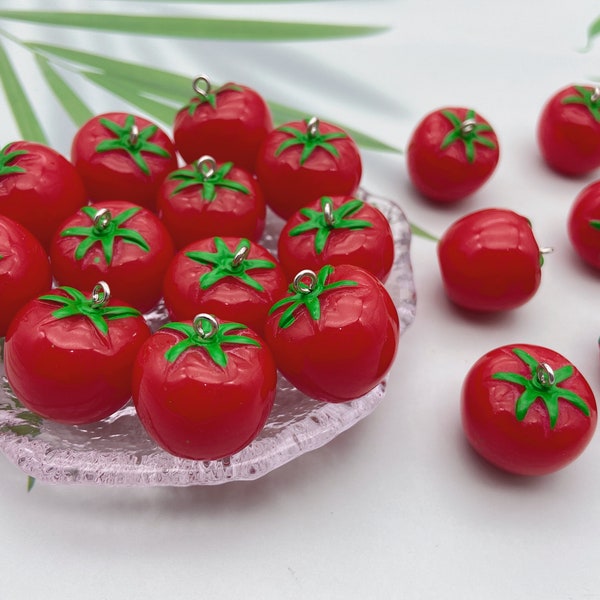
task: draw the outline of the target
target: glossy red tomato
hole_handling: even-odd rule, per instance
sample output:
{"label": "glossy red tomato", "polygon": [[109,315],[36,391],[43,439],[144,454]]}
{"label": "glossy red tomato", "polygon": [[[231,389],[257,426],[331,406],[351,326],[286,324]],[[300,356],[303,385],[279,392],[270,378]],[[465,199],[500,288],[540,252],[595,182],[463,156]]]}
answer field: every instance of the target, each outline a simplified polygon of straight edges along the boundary
{"label": "glossy red tomato", "polygon": [[572,85],[557,92],[547,101],[540,115],[537,131],[538,144],[543,158],[550,167],[559,173],[571,176],[584,174],[600,167],[600,89],[588,86]]}
{"label": "glossy red tomato", "polygon": [[394,240],[390,225],[385,215],[374,206],[352,196],[324,196],[293,214],[282,229],[278,241],[278,259],[290,280],[304,268],[316,271],[326,265],[353,264],[373,273],[381,282],[386,280],[392,267],[394,258]]}
{"label": "glossy red tomato", "polygon": [[176,254],[165,275],[163,292],[166,307],[172,320],[192,320],[198,312],[207,311],[220,319],[239,322],[261,334],[270,308],[275,301],[284,296],[287,290],[287,280],[277,260],[263,247],[244,238],[230,237],[215,237],[201,240],[187,246]]}
{"label": "glossy red tomato", "polygon": [[568,218],[568,234],[573,247],[579,256],[589,265],[600,270],[600,181],[596,181],[585,187],[577,196],[571,208]]}
{"label": "glossy red tomato", "polygon": [[487,120],[473,110],[461,107],[449,107],[435,110],[424,117],[413,133],[409,142],[407,152],[407,169],[411,182],[422,195],[435,202],[445,203],[461,200],[478,190],[493,174],[499,159],[499,145],[497,136]]}
{"label": "glossy red tomato", "polygon": [[38,240],[30,232],[17,222],[0,215],[0,337],[5,336],[10,322],[21,307],[28,301],[50,288],[52,279],[48,256]]}
{"label": "glossy red tomato", "polygon": [[497,311],[514,309],[531,299],[541,283],[541,253],[532,231],[531,224],[528,219],[510,210],[491,208],[472,212],[454,222],[440,238],[437,249],[439,266],[445,291],[448,297],[459,306],[474,311]]}
{"label": "glossy red tomato", "polygon": [[270,350],[256,333],[237,323],[217,321],[211,314],[200,314],[192,321],[169,323],[157,331],[143,346],[136,360],[133,378],[133,399],[140,419],[149,434],[163,449],[176,456],[197,460],[215,460],[229,456],[243,449],[260,433],[270,413],[275,396],[276,384],[276,370]]}
{"label": "glossy red tomato", "polygon": [[266,213],[266,206],[262,192],[255,178],[248,172],[229,163],[217,164],[211,156],[203,156],[195,163],[170,173],[159,189],[157,197],[157,206],[159,216],[171,234],[176,245],[179,248],[203,238],[216,235],[245,237],[255,241],[259,240],[264,230]]}
{"label": "glossy red tomato", "polygon": [[574,460],[588,444],[595,430],[597,419],[597,408],[593,392],[583,375],[565,358],[553,350],[529,344],[515,344],[499,347],[485,354],[471,367],[464,381],[462,392],[462,422],[467,439],[478,453],[493,464],[509,472],[525,475],[542,475],[558,470]]}
{"label": "glossy red tomato", "polygon": [[71,158],[84,183],[88,197],[92,202],[121,199],[155,210],[155,199],[158,188],[167,174],[176,169],[178,164],[175,146],[167,134],[155,124],[145,118],[126,113],[114,112],[94,116],[79,129],[73,139],[71,150]]}
{"label": "glossy red tomato", "polygon": [[134,360],[142,344],[151,334],[141,314],[132,308],[110,299],[110,289],[101,285],[89,296],[73,288],[58,288],[26,304],[12,321],[5,342],[4,355],[6,375],[17,398],[31,411],[51,420],[67,424],[83,424],[98,421],[110,415],[122,407],[131,396],[131,379]]}
{"label": "glossy red tomato", "polygon": [[273,127],[270,109],[263,98],[254,90],[246,86],[230,83],[214,88],[206,76],[200,76],[192,83],[196,94],[185,107],[178,111],[174,121],[174,140],[178,151],[187,163],[191,163],[204,155],[209,155],[219,162],[231,161],[237,166],[253,173],[258,149],[267,134]]}
{"label": "glossy red tomato", "polygon": [[0,152],[0,214],[18,222],[34,234],[46,249],[55,230],[63,220],[86,203],[86,194],[81,178],[73,165],[64,157],[54,150],[42,144],[25,141],[19,141],[6,145]]}
{"label": "glossy red tomato", "polygon": [[129,202],[115,200],[100,202],[82,208],[63,223],[52,240],[50,255],[53,273],[59,284],[90,290],[97,281],[106,280],[115,296],[145,313],[154,307],[162,295],[162,281],[167,268],[175,252],[169,233],[156,215],[147,209]]}
{"label": "glossy red tomato", "polygon": [[380,281],[362,268],[350,265],[333,266],[322,267],[318,274],[311,271],[300,273],[295,277],[288,296],[273,305],[265,330],[265,339],[273,352],[277,366],[285,378],[303,393],[314,399],[331,402],[342,402],[358,398],[376,387],[384,378],[393,363],[399,339],[399,319],[394,303]]}
{"label": "glossy red tomato", "polygon": [[257,162],[257,175],[267,203],[276,214],[287,220],[296,211],[325,195],[351,195],[356,192],[362,176],[362,162],[358,147],[349,134],[337,126],[320,121],[314,117],[309,120],[287,123],[270,132],[259,151]]}

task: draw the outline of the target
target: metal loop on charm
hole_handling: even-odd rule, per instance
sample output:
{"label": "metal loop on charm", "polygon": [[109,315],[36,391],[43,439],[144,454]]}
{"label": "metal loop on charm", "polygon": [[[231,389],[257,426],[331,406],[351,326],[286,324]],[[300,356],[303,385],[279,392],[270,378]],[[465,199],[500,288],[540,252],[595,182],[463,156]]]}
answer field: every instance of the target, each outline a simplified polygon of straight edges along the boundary
{"label": "metal loop on charm", "polygon": [[547,387],[552,386],[555,382],[555,375],[553,369],[546,363],[541,363],[537,366],[536,373],[536,377],[538,381],[543,387]]}
{"label": "metal loop on charm", "polygon": [[317,275],[311,269],[306,269],[301,271],[295,276],[293,281],[292,286],[295,292],[303,294],[307,294],[313,291],[316,285],[317,281]]}
{"label": "metal loop on charm", "polygon": [[461,125],[461,131],[463,134],[467,134],[471,133],[474,129],[477,123],[475,119],[474,118],[470,118],[465,120],[464,120]]}
{"label": "metal loop on charm", "polygon": [[324,216],[325,224],[330,227],[334,224],[333,208],[333,204],[330,198],[325,198],[323,206],[323,212]]}
{"label": "metal loop on charm", "polygon": [[554,248],[552,247],[543,247],[539,249],[539,253],[543,255],[552,253],[554,252]]}
{"label": "metal loop on charm", "polygon": [[93,225],[96,230],[103,230],[107,228],[110,223],[112,219],[112,215],[110,211],[106,208],[102,208],[97,211],[93,219]]}
{"label": "metal loop on charm", "polygon": [[205,98],[207,97],[211,89],[211,84],[209,79],[204,75],[200,75],[194,79],[192,86],[195,93]]}
{"label": "metal loop on charm", "polygon": [[93,305],[96,307],[100,307],[104,306],[109,302],[111,293],[108,284],[104,281],[99,281],[93,288],[91,297]]}
{"label": "metal loop on charm", "polygon": [[216,168],[216,162],[213,157],[208,155],[204,155],[199,158],[196,163],[198,171],[202,173],[205,178],[210,178],[215,174]]}
{"label": "metal loop on charm", "polygon": [[[218,332],[219,326],[218,322],[214,315],[206,313],[198,313],[193,320],[193,327],[195,331],[202,339],[206,340],[211,338]],[[208,331],[204,330],[203,323],[208,323],[209,325]]]}
{"label": "metal loop on charm", "polygon": [[591,96],[590,99],[592,102],[597,102],[600,98],[600,86],[596,86],[594,89],[594,91]]}
{"label": "metal loop on charm", "polygon": [[139,130],[138,126],[134,123],[130,128],[129,137],[128,141],[131,146],[135,146],[138,142],[139,138]]}
{"label": "metal loop on charm", "polygon": [[247,244],[243,244],[245,245],[240,246],[236,252],[232,260],[232,265],[237,268],[246,258],[248,255],[251,247]]}
{"label": "metal loop on charm", "polygon": [[319,133],[319,127],[320,123],[319,119],[315,116],[310,118],[307,124],[307,131],[308,135],[312,138],[316,137]]}

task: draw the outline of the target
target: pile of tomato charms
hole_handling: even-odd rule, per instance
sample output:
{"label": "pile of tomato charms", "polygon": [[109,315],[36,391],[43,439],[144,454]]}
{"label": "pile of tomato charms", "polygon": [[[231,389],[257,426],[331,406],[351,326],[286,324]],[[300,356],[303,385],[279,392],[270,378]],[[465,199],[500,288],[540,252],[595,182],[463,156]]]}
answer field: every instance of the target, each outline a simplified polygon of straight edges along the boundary
{"label": "pile of tomato charms", "polygon": [[[488,461],[509,472],[527,475],[539,475],[556,471],[575,459],[589,443],[597,422],[597,408],[593,392],[579,371],[565,358],[553,350],[530,344],[513,344],[491,350],[475,362],[465,378],[462,390],[461,409],[464,432],[472,447]],[[505,208],[486,208],[466,214],[451,224],[439,239],[437,251],[443,289],[450,300],[464,311],[495,312],[515,309],[531,299],[540,286],[544,249],[537,245],[529,219]],[[488,121],[471,109],[452,107],[438,109],[425,116],[413,132],[407,151],[407,167],[409,178],[419,194],[436,205],[458,202],[478,189],[491,177],[499,158],[498,138]],[[600,88],[571,84],[556,92],[541,110],[537,130],[537,142],[542,158],[550,168],[561,175],[575,176],[590,172],[600,167]],[[568,235],[574,250],[593,269],[600,269],[600,180],[586,186],[573,201],[568,220]]]}
{"label": "pile of tomato charms", "polygon": [[[23,406],[49,420],[78,425],[105,419],[132,398],[141,422],[159,446],[178,457],[209,461],[235,454],[251,442],[263,428],[275,399],[278,371],[298,389],[318,401],[345,402],[364,395],[380,383],[393,364],[399,338],[398,312],[384,285],[395,258],[391,227],[382,212],[355,197],[363,169],[356,142],[342,129],[313,117],[274,128],[266,102],[249,87],[230,83],[214,89],[206,77],[194,81],[195,96],[175,115],[173,142],[159,126],[134,114],[112,112],[92,117],[73,137],[70,162],[50,148],[26,142],[8,143],[0,152],[0,309],[6,377]],[[279,237],[278,259],[260,243],[268,207],[286,222]],[[153,332],[143,316],[163,300],[169,321]]]}

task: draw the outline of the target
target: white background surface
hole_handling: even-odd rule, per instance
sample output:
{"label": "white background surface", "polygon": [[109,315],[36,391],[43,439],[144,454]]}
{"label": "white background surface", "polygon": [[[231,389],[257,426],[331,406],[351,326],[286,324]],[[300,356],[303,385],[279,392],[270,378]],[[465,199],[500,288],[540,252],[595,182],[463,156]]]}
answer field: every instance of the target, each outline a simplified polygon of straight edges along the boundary
{"label": "white background surface", "polygon": [[[365,153],[364,187],[397,200],[413,222],[438,236],[460,215],[487,206],[509,207],[529,217],[540,245],[556,248],[544,263],[542,287],[531,302],[511,314],[472,318],[458,312],[445,300],[440,283],[434,242],[414,237],[412,251],[418,298],[416,321],[403,336],[385,400],[372,415],[322,449],[306,455],[259,480],[213,487],[132,489],[37,484],[28,495],[25,475],[0,455],[0,598],[60,599],[233,598],[260,599],[589,599],[600,598],[600,441],[597,435],[580,459],[559,473],[536,479],[510,477],[486,465],[467,448],[460,429],[459,396],[462,379],[473,362],[489,349],[505,343],[524,342],[546,345],[572,360],[600,396],[598,275],[582,266],[569,246],[565,221],[574,196],[600,173],[581,179],[563,179],[543,167],[535,143],[535,124],[543,102],[560,87],[600,75],[600,41],[584,54],[587,28],[600,13],[600,5],[590,0],[419,1],[393,0],[305,2],[283,6],[108,1],[35,3],[3,0],[1,8],[55,8],[225,16],[389,25],[389,32],[356,40],[267,44],[154,40],[4,22],[0,26],[21,38],[56,42],[191,74],[208,71],[216,80],[245,82],[268,97],[368,131],[390,144],[403,147],[421,116],[442,105],[471,105],[491,122],[500,138],[502,157],[493,179],[468,201],[445,210],[425,203],[410,190],[402,156]],[[35,73],[26,84],[44,118],[53,146],[67,154],[73,129]],[[19,136],[2,97],[0,98],[0,146]],[[105,94],[81,90],[98,112],[123,106]],[[21,76],[27,75],[31,57],[11,45],[11,58],[21,61]]]}

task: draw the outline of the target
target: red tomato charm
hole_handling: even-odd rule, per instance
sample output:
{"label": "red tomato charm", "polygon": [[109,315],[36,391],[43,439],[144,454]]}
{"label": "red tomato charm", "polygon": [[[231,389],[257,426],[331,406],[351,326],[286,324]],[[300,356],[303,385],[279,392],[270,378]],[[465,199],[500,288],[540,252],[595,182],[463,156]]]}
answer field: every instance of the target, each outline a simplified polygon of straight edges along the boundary
{"label": "red tomato charm", "polygon": [[0,338],[5,336],[10,322],[21,307],[26,303],[51,287],[52,278],[48,257],[40,242],[30,232],[17,222],[0,215]]}
{"label": "red tomato charm", "polygon": [[262,192],[256,180],[249,172],[234,166],[231,162],[219,164],[210,156],[204,156],[194,163],[169,174],[159,189],[157,199],[158,214],[172,236],[178,249],[200,239],[216,235],[245,237],[255,241],[259,240],[264,230],[266,214],[266,206]]}
{"label": "red tomato charm", "polygon": [[62,221],[86,203],[86,195],[82,180],[75,168],[65,157],[43,144],[25,141],[18,141],[7,145],[0,151],[0,214],[18,222],[32,232],[46,249],[55,230]]}
{"label": "red tomato charm", "polygon": [[163,292],[166,307],[172,320],[190,320],[201,311],[207,311],[220,319],[239,322],[261,334],[270,308],[275,301],[284,296],[287,290],[287,280],[277,260],[263,247],[244,238],[224,237],[215,237],[201,240],[187,246],[176,254],[165,275]]}
{"label": "red tomato charm", "polygon": [[115,112],[94,116],[77,131],[72,143],[71,158],[84,183],[88,197],[93,202],[121,199],[155,210],[155,198],[158,188],[167,174],[177,168],[177,158],[175,146],[166,133],[153,123],[141,117],[125,113]]}
{"label": "red tomato charm", "polygon": [[278,241],[278,258],[289,279],[305,268],[317,271],[326,265],[354,264],[372,273],[383,282],[387,279],[392,267],[394,258],[394,240],[390,225],[385,215],[374,206],[352,196],[324,196],[293,214],[282,229]]}
{"label": "red tomato charm", "polygon": [[178,151],[187,163],[191,163],[204,155],[209,155],[219,162],[231,161],[237,166],[253,173],[258,149],[273,126],[270,109],[262,97],[251,88],[231,82],[214,89],[206,76],[200,76],[192,83],[196,96],[176,114],[173,127],[174,139]]}
{"label": "red tomato charm", "polygon": [[459,107],[450,107],[435,110],[424,117],[417,126],[410,139],[407,152],[407,166],[409,178],[416,189],[424,196],[433,202],[446,203],[458,201],[470,195],[480,188],[493,174],[499,159],[499,145],[497,137],[488,121],[471,109]]}
{"label": "red tomato charm", "polygon": [[257,176],[268,206],[278,215],[285,219],[290,218],[294,212],[325,195],[353,195],[357,189],[362,175],[362,162],[358,147],[352,138],[341,128],[313,117],[309,120],[289,123],[270,132],[259,151],[257,162]]}
{"label": "red tomato charm", "polygon": [[517,308],[533,297],[541,282],[541,251],[535,239],[528,219],[510,210],[491,208],[472,212],[454,222],[439,240],[437,251],[443,285],[448,298],[461,307],[475,311],[499,311]]}
{"label": "red tomato charm", "polygon": [[289,382],[308,396],[320,401],[341,402],[355,399],[367,393],[380,383],[391,367],[396,353],[399,339],[399,318],[392,300],[380,281],[364,269],[350,265],[326,265],[316,274],[309,270],[298,273],[290,287],[290,294],[272,306],[265,330],[265,340],[273,352],[278,369]]}
{"label": "red tomato charm", "polygon": [[124,405],[130,397],[133,363],[142,344],[151,334],[143,317],[137,310],[110,299],[110,291],[104,281],[96,286],[89,298],[80,291],[69,287],[58,288],[26,304],[11,323],[5,342],[4,355],[6,375],[17,398],[31,411],[45,418],[67,424],[86,424],[106,418]]}
{"label": "red tomato charm", "polygon": [[237,453],[249,444],[261,431],[271,411],[276,392],[276,369],[270,350],[258,335],[241,324],[217,321],[213,315],[201,313],[192,321],[167,323],[144,344],[136,360],[133,378],[133,400],[140,419],[151,438],[166,451],[176,456],[196,460],[216,460]]}
{"label": "red tomato charm", "polygon": [[582,175],[600,167],[600,89],[587,86],[571,85],[554,94],[543,108],[538,122],[537,133],[538,146],[544,159],[549,166],[558,173],[570,176]]}
{"label": "red tomato charm", "polygon": [[597,423],[597,408],[593,392],[582,374],[565,358],[553,350],[529,344],[517,344],[499,347],[485,354],[470,369],[463,384],[461,407],[464,432],[472,447],[484,458],[501,469],[521,475],[541,475],[550,473],[562,468],[579,456],[591,439]]}
{"label": "red tomato charm", "polygon": [[147,209],[129,202],[115,200],[96,203],[82,208],[63,223],[53,238],[50,254],[53,273],[59,284],[90,290],[98,280],[105,280],[116,297],[144,312],[154,307],[162,296],[162,281],[167,268],[175,252],[169,233],[154,213]]}
{"label": "red tomato charm", "polygon": [[600,181],[596,181],[585,187],[577,196],[571,208],[568,218],[568,234],[573,247],[582,260],[595,269],[600,269]]}

